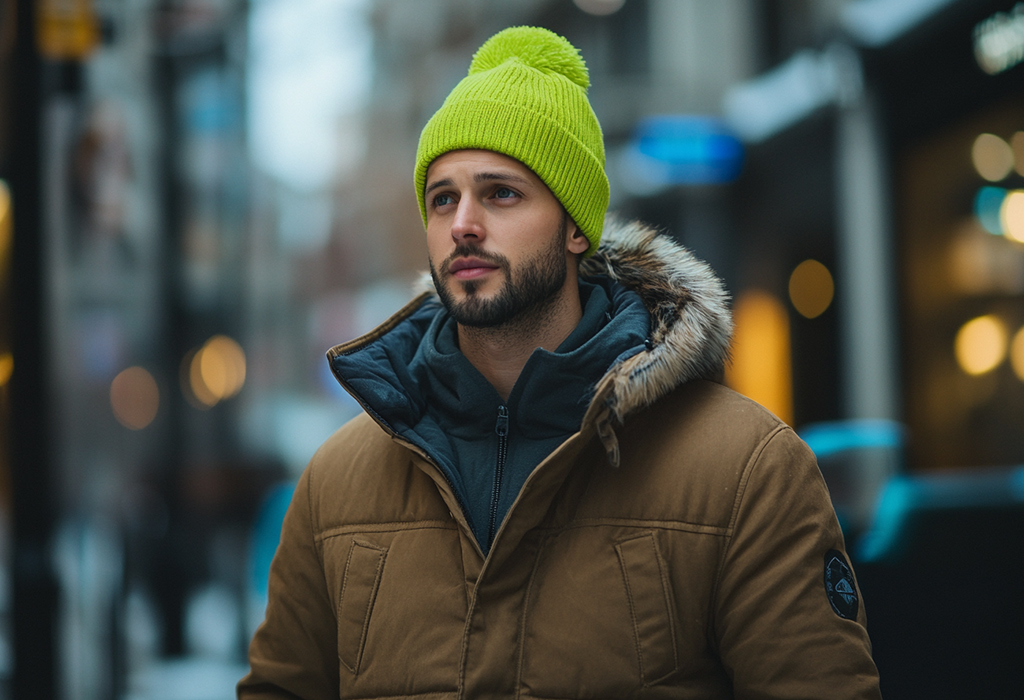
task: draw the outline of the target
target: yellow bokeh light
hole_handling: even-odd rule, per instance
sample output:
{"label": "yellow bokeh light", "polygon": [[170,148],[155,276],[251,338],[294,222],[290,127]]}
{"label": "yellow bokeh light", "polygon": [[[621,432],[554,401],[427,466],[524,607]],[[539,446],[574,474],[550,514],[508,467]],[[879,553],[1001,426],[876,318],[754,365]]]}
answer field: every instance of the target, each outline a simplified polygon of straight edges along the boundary
{"label": "yellow bokeh light", "polygon": [[7,183],[0,179],[0,257],[6,254],[10,246],[12,236],[11,213],[11,203],[10,192]]}
{"label": "yellow bokeh light", "polygon": [[1024,190],[1015,190],[1007,194],[1000,208],[1000,217],[1005,237],[1018,242],[1024,242]]}
{"label": "yellow bokeh light", "polygon": [[1014,153],[1015,165],[1015,169],[1018,174],[1024,176],[1024,131],[1017,131],[1011,139],[1011,147]]}
{"label": "yellow bokeh light", "polygon": [[7,352],[0,355],[0,387],[7,385],[13,375],[14,363],[13,353]]}
{"label": "yellow bokeh light", "polygon": [[1012,368],[1016,376],[1024,383],[1024,325],[1015,334],[1010,347],[1010,360]]}
{"label": "yellow bokeh light", "polygon": [[992,182],[997,182],[1006,178],[1014,167],[1014,151],[1008,143],[998,136],[988,133],[983,133],[976,138],[971,151],[972,161],[977,172],[985,179]]}
{"label": "yellow bokeh light", "polygon": [[957,361],[963,371],[971,375],[985,374],[998,366],[1006,356],[1008,334],[1005,326],[999,318],[993,315],[985,315],[971,320],[964,324],[957,333],[954,348]]}
{"label": "yellow bokeh light", "polygon": [[142,367],[134,366],[124,370],[115,377],[110,386],[110,400],[115,418],[124,426],[133,430],[139,430],[148,426],[154,419],[158,411],[159,403],[159,392],[156,382],[151,374]]}
{"label": "yellow bokeh light", "polygon": [[183,368],[183,383],[187,375],[187,394],[196,399],[202,407],[210,407],[222,400],[230,398],[238,393],[244,384],[246,373],[246,359],[242,349],[237,342],[226,336],[218,335],[209,339],[202,347],[186,358],[185,363],[188,371]]}
{"label": "yellow bokeh light", "polygon": [[793,416],[791,353],[788,316],[782,302],[766,292],[755,290],[739,295],[734,309],[735,329],[731,349],[732,363],[726,368],[726,380],[730,387],[763,405],[787,423],[792,424]]}
{"label": "yellow bokeh light", "polygon": [[210,408],[218,402],[219,398],[208,389],[202,377],[201,366],[202,346],[187,355],[183,363],[182,382],[186,397],[191,399],[194,405],[200,408]]}
{"label": "yellow bokeh light", "polygon": [[810,258],[799,264],[794,270],[789,279],[789,295],[794,308],[805,317],[811,319],[821,315],[831,304],[834,294],[834,284],[832,276],[827,268],[821,263]]}

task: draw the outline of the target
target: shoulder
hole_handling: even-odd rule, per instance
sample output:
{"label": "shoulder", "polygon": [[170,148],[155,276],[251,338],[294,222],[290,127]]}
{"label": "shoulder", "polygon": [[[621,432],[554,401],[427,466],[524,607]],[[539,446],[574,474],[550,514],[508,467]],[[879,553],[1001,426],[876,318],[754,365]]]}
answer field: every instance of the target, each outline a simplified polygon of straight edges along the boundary
{"label": "shoulder", "polygon": [[720,384],[704,380],[696,380],[681,387],[667,397],[663,411],[675,427],[673,437],[680,437],[710,456],[705,463],[719,470],[733,473],[745,481],[752,472],[761,472],[770,479],[773,473],[782,470],[790,474],[796,468],[821,479],[814,454],[790,426],[758,403]]}
{"label": "shoulder", "polygon": [[365,496],[380,479],[381,475],[407,464],[409,460],[407,452],[393,441],[389,435],[371,418],[366,413],[360,413],[336,431],[320,446],[307,467],[311,500],[316,508],[318,504],[324,512],[333,510],[341,495],[345,496],[344,501],[352,501],[354,497]]}
{"label": "shoulder", "polygon": [[728,421],[733,427],[761,433],[768,432],[787,425],[761,405],[720,383],[703,379],[695,379],[680,386],[660,400],[656,406],[658,412],[684,412],[689,419],[710,422]]}
{"label": "shoulder", "polygon": [[371,457],[378,458],[392,451],[392,441],[389,435],[363,411],[335,431],[318,449],[311,460],[308,469],[313,480],[319,482],[339,477],[345,472],[365,464]]}
{"label": "shoulder", "polygon": [[395,522],[445,516],[448,512],[431,480],[420,467],[422,459],[405,444],[396,440],[369,416],[363,412],[337,430],[317,451],[306,470],[311,511],[317,528],[325,530],[354,523],[372,523]]}
{"label": "shoulder", "polygon": [[622,441],[663,446],[667,453],[686,454],[692,464],[718,472],[739,470],[775,439],[789,440],[789,436],[799,440],[786,424],[759,404],[718,383],[706,380],[693,380],[670,392],[658,402],[627,420],[622,432]]}
{"label": "shoulder", "polygon": [[[651,406],[631,416],[619,432],[622,467],[616,471],[609,468],[594,471],[598,483],[609,482],[609,498],[619,498],[624,506],[626,500],[655,517],[658,511],[693,522],[726,527],[731,523],[735,506],[745,491],[753,471],[772,479],[772,473],[794,461],[801,463],[800,469],[817,471],[813,456],[789,426],[758,404],[719,384],[704,380],[694,380],[675,389]],[[621,499],[632,493],[636,498]]]}

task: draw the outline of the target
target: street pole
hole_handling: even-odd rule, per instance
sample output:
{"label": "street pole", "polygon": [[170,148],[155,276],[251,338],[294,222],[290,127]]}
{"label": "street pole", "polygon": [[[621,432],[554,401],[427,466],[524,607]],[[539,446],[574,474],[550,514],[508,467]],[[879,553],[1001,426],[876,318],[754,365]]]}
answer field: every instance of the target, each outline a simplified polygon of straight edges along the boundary
{"label": "street pole", "polygon": [[57,697],[56,632],[59,594],[51,556],[55,517],[52,483],[53,470],[50,373],[47,331],[46,280],[43,217],[42,129],[44,108],[43,67],[36,43],[36,1],[16,0],[16,41],[13,54],[10,183],[13,219],[12,291],[13,371],[11,379],[10,460],[12,473],[13,541],[11,562],[13,643],[14,663],[10,697],[20,700],[51,700]]}

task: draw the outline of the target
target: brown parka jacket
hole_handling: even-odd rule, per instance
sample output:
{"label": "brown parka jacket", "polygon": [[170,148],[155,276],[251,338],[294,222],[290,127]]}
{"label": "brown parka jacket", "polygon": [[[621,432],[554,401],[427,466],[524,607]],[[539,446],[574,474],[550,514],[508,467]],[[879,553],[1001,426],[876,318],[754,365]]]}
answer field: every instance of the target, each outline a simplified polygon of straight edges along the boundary
{"label": "brown parka jacket", "polygon": [[[250,644],[251,673],[239,683],[239,698],[363,699],[780,698],[813,700],[880,697],[860,595],[846,561],[843,539],[813,455],[791,429],[756,404],[707,379],[721,373],[731,329],[725,293],[709,269],[672,241],[641,226],[609,221],[600,252],[583,263],[583,275],[606,274],[639,293],[652,316],[650,348],[611,369],[597,387],[580,429],[532,471],[484,558],[448,481],[425,451],[396,434],[383,418],[362,413],[323,444],[298,483],[271,572],[267,617]],[[426,301],[421,296],[370,335],[330,350],[330,357],[357,351],[386,337]]]}

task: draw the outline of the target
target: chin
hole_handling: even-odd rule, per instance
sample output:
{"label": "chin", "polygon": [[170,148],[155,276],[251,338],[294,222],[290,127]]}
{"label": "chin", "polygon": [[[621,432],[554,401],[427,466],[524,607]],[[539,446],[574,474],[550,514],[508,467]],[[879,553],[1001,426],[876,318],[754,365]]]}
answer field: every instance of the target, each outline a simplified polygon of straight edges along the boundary
{"label": "chin", "polygon": [[[472,301],[483,302],[487,301],[489,296],[495,296],[501,287],[500,281],[479,279],[461,280],[450,278],[449,293],[459,301]],[[490,281],[497,289],[489,293],[486,290]]]}

